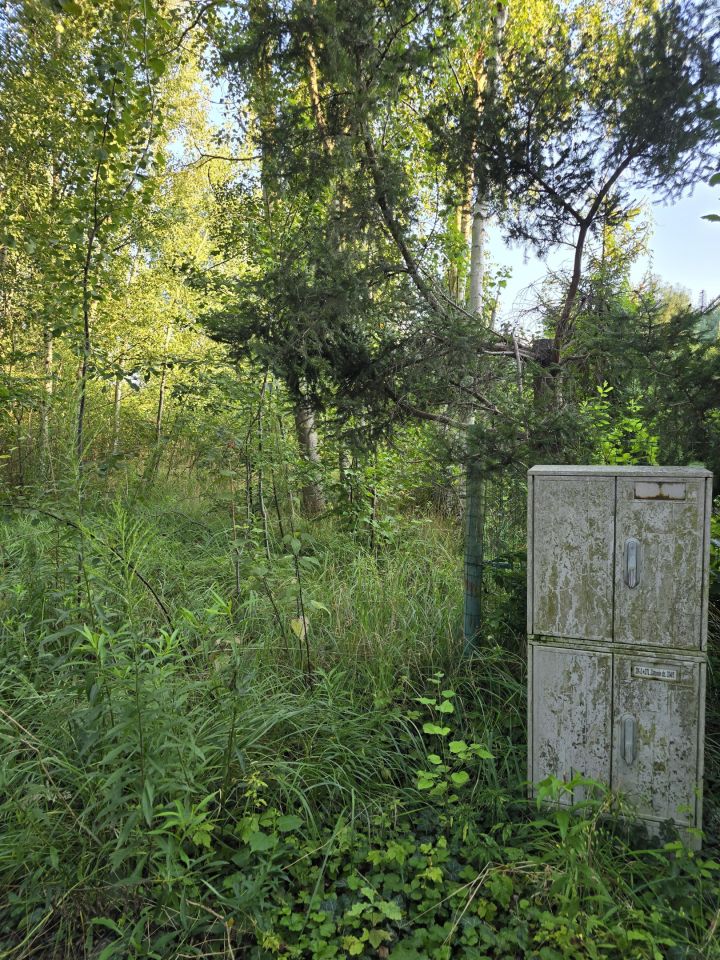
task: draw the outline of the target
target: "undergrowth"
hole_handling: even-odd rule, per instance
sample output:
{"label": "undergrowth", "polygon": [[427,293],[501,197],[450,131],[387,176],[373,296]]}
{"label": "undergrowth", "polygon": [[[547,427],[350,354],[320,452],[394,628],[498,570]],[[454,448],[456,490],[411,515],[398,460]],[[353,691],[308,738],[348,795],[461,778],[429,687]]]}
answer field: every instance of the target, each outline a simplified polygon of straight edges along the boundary
{"label": "undergrowth", "polygon": [[[690,852],[670,834],[654,841],[625,829],[614,798],[592,790],[584,811],[530,805],[525,798],[522,570],[494,576],[488,620],[494,637],[466,658],[460,640],[461,581],[457,530],[431,518],[397,522],[391,534],[372,546],[328,519],[266,542],[252,519],[239,539],[222,500],[191,494],[182,502],[176,490],[96,502],[77,516],[66,503],[15,503],[5,516],[0,539],[0,653],[4,666],[0,683],[0,958],[339,957],[423,958],[716,957],[720,878],[716,835],[708,834],[703,855]],[[709,781],[717,778],[712,713],[709,740]]]}

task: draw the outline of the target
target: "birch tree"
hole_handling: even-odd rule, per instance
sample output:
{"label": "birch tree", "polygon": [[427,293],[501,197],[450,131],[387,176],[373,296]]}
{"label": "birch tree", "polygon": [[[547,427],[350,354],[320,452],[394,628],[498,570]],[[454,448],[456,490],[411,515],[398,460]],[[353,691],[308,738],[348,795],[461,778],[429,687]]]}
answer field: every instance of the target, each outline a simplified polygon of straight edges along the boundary
{"label": "birch tree", "polygon": [[[162,124],[159,89],[174,24],[159,7],[112,0],[93,4],[78,0],[64,3],[58,12],[35,0],[23,0],[7,10],[7,37],[15,49],[7,67],[9,88],[26,100],[38,126],[47,190],[32,216],[21,206],[4,218],[6,246],[40,254],[36,267],[47,304],[48,286],[52,292],[46,311],[51,318],[44,326],[42,436],[46,448],[49,431],[48,421],[53,383],[54,338],[60,331],[73,342],[79,358],[74,449],[79,463],[84,459],[86,440],[85,422],[89,382],[93,374],[93,321],[113,268],[113,256],[128,243],[128,232],[134,216],[149,200],[154,184],[151,174],[155,147]],[[30,200],[33,196],[20,187],[21,195]],[[12,127],[12,116],[3,118]],[[26,141],[25,151],[35,147]]]}

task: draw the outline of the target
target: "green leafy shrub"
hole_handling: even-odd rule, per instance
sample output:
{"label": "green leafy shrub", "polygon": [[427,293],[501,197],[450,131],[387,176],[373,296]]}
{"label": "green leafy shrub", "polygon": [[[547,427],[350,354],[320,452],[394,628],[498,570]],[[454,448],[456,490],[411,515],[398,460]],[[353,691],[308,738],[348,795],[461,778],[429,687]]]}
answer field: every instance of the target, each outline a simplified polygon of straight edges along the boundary
{"label": "green leafy shrub", "polygon": [[610,401],[613,387],[604,382],[596,388],[597,396],[580,403],[580,413],[588,422],[595,462],[615,465],[658,464],[659,438],[652,434],[641,403],[637,398],[630,397],[624,407],[619,408]]}

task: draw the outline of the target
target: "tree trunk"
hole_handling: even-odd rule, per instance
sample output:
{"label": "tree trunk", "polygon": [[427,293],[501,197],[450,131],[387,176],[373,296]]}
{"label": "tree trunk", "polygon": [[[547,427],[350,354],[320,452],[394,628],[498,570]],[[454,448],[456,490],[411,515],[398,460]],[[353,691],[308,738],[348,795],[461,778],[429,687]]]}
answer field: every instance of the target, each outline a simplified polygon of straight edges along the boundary
{"label": "tree trunk", "polygon": [[[303,459],[307,462],[311,469],[318,467],[320,463],[318,439],[315,424],[314,412],[306,402],[299,400],[295,403],[294,416],[299,447]],[[309,478],[301,488],[301,499],[303,514],[309,517],[317,516],[325,510],[325,498],[320,484],[317,480]]]}
{"label": "tree trunk", "polygon": [[166,326],[159,394],[158,403],[156,414],[155,431],[156,444],[159,444],[162,436],[162,424],[165,402],[167,375],[167,354],[172,334],[172,326],[170,323]]}
{"label": "tree trunk", "polygon": [[[473,217],[473,191],[474,179],[472,169],[472,162],[471,160],[466,171],[464,192],[461,204],[458,211],[459,215],[458,226],[465,245],[465,249],[471,248]],[[464,268],[462,274],[458,277],[457,292],[457,300],[459,304],[467,303],[468,294],[469,270]],[[479,92],[477,96],[479,104]],[[474,153],[474,144],[472,152]]]}
{"label": "tree trunk", "polygon": [[[551,411],[557,411],[561,398],[560,385],[558,381],[559,372],[557,348],[555,341],[549,338],[539,337],[532,341],[533,366],[532,371],[532,399],[536,420],[541,424]],[[558,452],[555,448],[555,441],[549,437],[546,430],[537,427],[530,437],[530,463],[553,462]]]}
{"label": "tree trunk", "polygon": [[119,376],[115,379],[113,406],[113,427],[112,450],[112,455],[116,455],[119,451],[121,403],[122,395],[123,378]]}
{"label": "tree trunk", "polygon": [[[321,136],[324,150],[329,157],[332,153],[334,145],[329,133],[327,118],[321,101],[319,75],[317,64],[317,55],[315,47],[312,41],[312,35],[309,31],[305,49],[307,61],[308,73],[307,78],[311,104],[316,125]],[[317,0],[310,0],[313,17],[316,11]]]}
{"label": "tree trunk", "polygon": [[[44,395],[40,413],[41,469],[44,478],[50,471],[50,432],[49,425],[54,387],[53,373],[54,351],[54,339],[52,329],[49,325],[44,328],[43,334],[44,354],[43,365]],[[56,202],[59,188],[60,168],[54,159],[49,170],[50,194],[50,208],[54,209]],[[56,49],[60,41],[60,34],[56,33],[53,41]]]}
{"label": "tree trunk", "polygon": [[40,430],[42,474],[47,475],[50,458],[50,431],[49,426],[50,412],[54,386],[53,380],[54,341],[51,329],[46,328],[43,337],[44,344],[43,377],[44,395],[40,411]]}
{"label": "tree trunk", "polygon": [[[464,629],[465,649],[468,653],[481,635],[482,625],[483,556],[485,481],[476,451],[469,449],[466,471],[465,508],[466,513],[465,532],[465,552]],[[472,212],[471,258],[467,305],[469,311],[481,318],[483,307],[483,285],[485,269],[485,251],[488,215],[488,197],[479,184]],[[502,63],[500,50],[505,26],[507,21],[507,6],[501,1],[497,6],[494,22],[493,48],[489,54],[486,67],[487,73],[485,96],[485,110],[492,103],[497,94]]]}
{"label": "tree trunk", "polygon": [[155,436],[156,444],[160,443],[162,435],[162,421],[164,412],[166,383],[166,367],[163,366],[161,376],[159,393],[157,411],[156,409]]}
{"label": "tree trunk", "polygon": [[349,505],[353,503],[353,487],[352,476],[348,476],[352,468],[352,462],[346,447],[344,446],[342,438],[339,438],[338,459],[338,471],[340,495]]}
{"label": "tree trunk", "polygon": [[90,296],[90,273],[94,244],[94,232],[91,230],[89,235],[83,272],[82,295],[83,336],[82,341],[82,352],[78,375],[79,383],[79,397],[76,427],[76,440],[75,445],[78,464],[82,466],[85,447],[85,438],[84,434],[88,373],[91,349],[91,324],[94,306]]}
{"label": "tree trunk", "polygon": [[[455,258],[450,258],[446,274],[446,282],[450,297],[459,304],[464,303],[464,277],[460,262]],[[462,202],[455,206],[450,213],[449,220],[457,234],[467,240],[464,231],[465,218],[464,203]]]}
{"label": "tree trunk", "polygon": [[473,207],[471,247],[470,270],[467,305],[469,312],[476,314],[480,314],[482,307],[482,299],[485,268],[485,248],[487,232],[488,210],[487,205],[482,198],[478,198]]}
{"label": "tree trunk", "polygon": [[265,551],[267,559],[270,560],[271,555],[269,529],[269,523],[264,494],[264,479],[263,472],[265,459],[264,452],[264,435],[263,410],[268,382],[268,371],[266,370],[259,399],[257,416],[258,432],[258,504],[261,516]]}
{"label": "tree trunk", "polygon": [[[477,452],[469,448],[465,479],[465,549],[464,572],[464,621],[463,628],[466,653],[470,651],[480,635],[482,624],[483,556],[485,482],[481,466],[475,458]],[[468,311],[477,315],[482,325],[483,295],[488,206],[482,197],[478,197],[473,205],[472,218],[471,252],[467,302]],[[471,424],[475,422],[475,413],[470,418]]]}
{"label": "tree trunk", "polygon": [[563,348],[566,344],[569,337],[572,325],[572,312],[580,285],[584,247],[589,228],[589,223],[583,222],[580,226],[576,240],[571,279],[557,324],[554,342],[555,362],[560,363]]}

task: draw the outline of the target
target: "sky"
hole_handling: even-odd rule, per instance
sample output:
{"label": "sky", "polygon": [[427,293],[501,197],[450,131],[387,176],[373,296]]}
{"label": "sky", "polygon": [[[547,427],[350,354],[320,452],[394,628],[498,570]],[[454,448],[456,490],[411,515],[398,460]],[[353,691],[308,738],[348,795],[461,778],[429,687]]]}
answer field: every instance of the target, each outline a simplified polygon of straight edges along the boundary
{"label": "sky", "polygon": [[[703,184],[696,187],[693,195],[687,195],[671,205],[654,202],[651,194],[644,197],[648,219],[654,224],[648,245],[650,252],[635,265],[632,277],[634,282],[639,282],[648,270],[661,277],[664,282],[687,289],[694,303],[698,302],[701,292],[705,290],[707,301],[720,294],[720,224],[702,220],[702,216],[709,213],[720,213],[720,189]],[[515,321],[531,298],[528,288],[546,275],[548,266],[554,269],[570,265],[572,253],[569,249],[551,252],[545,263],[531,253],[526,256],[521,248],[509,248],[503,243],[498,230],[492,230],[489,244],[491,256],[496,266],[507,266],[513,272],[502,294],[498,312],[500,320]]]}

